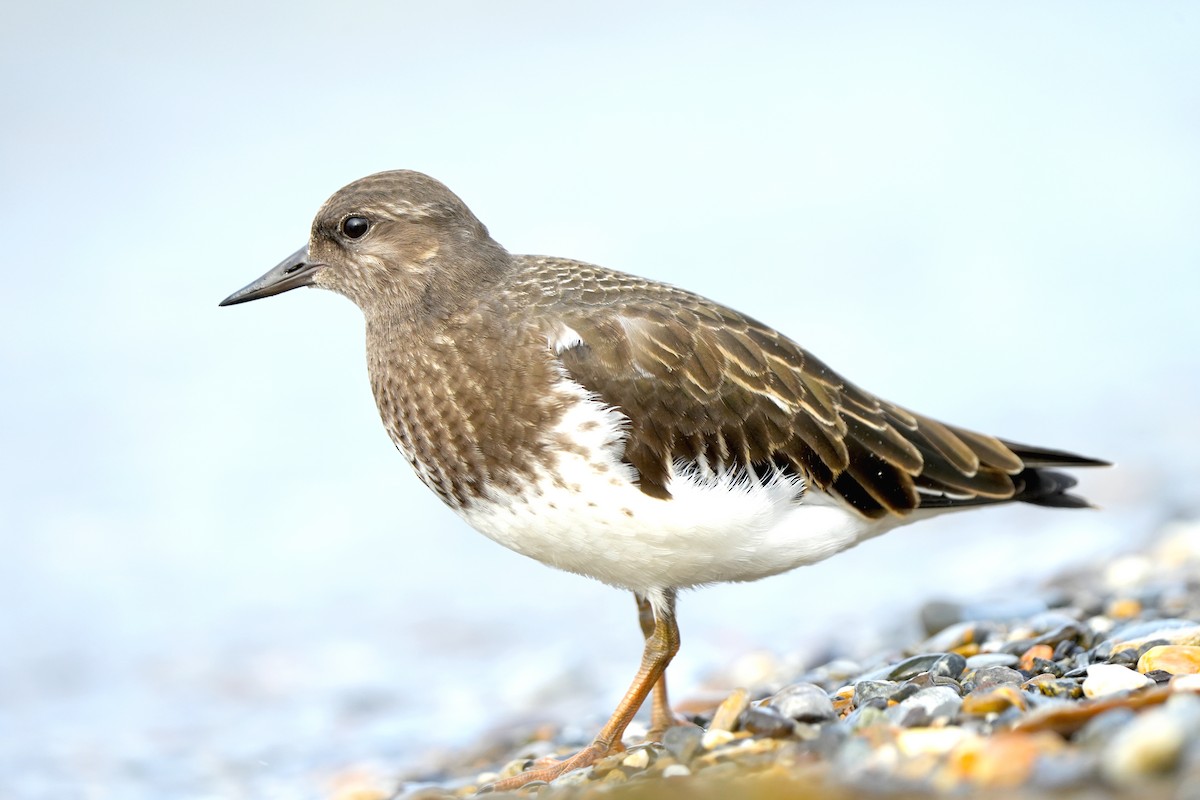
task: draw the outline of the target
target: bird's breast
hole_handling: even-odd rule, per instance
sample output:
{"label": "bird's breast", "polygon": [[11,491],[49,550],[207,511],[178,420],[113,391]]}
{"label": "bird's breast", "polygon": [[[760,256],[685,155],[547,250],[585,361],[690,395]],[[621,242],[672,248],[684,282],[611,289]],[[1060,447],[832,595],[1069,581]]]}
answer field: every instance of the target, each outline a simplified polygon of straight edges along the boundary
{"label": "bird's breast", "polygon": [[528,484],[532,474],[554,461],[554,449],[564,445],[552,434],[572,399],[555,387],[561,380],[545,342],[521,333],[471,329],[430,334],[418,329],[373,333],[368,326],[368,363],[373,392],[385,429],[423,482],[449,505],[459,511],[497,490],[512,490]]}

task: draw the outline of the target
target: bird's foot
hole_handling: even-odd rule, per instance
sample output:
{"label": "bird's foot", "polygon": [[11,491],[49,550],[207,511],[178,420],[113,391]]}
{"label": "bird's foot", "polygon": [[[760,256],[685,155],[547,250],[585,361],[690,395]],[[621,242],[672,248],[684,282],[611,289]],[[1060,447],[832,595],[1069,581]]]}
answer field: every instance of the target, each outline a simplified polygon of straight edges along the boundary
{"label": "bird's foot", "polygon": [[590,766],[606,756],[623,749],[623,746],[606,746],[598,742],[593,743],[569,758],[543,766],[539,766],[516,775],[493,782],[480,788],[480,794],[515,790],[535,782],[549,782],[571,771]]}

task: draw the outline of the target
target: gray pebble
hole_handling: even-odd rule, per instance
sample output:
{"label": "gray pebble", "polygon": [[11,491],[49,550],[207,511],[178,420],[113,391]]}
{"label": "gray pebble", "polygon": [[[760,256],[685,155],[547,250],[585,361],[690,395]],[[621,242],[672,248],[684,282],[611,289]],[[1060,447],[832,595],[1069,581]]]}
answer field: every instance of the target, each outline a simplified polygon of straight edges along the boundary
{"label": "gray pebble", "polygon": [[929,670],[945,653],[929,653],[913,656],[893,666],[887,675],[887,679],[895,681],[903,681]]}
{"label": "gray pebble", "polygon": [[1024,675],[1019,671],[1006,666],[988,666],[976,670],[969,679],[975,689],[984,689],[1007,684],[1022,684],[1025,680]]}
{"label": "gray pebble", "polygon": [[704,731],[696,726],[672,726],[665,731],[662,742],[665,749],[669,752],[681,763],[688,763],[700,747]]}
{"label": "gray pebble", "polygon": [[1046,645],[1054,647],[1063,642],[1075,642],[1082,639],[1086,641],[1091,638],[1090,633],[1083,626],[1073,621],[1056,628],[1036,638],[1033,643]]}
{"label": "gray pebble", "polygon": [[933,686],[921,690],[897,705],[888,709],[887,714],[895,723],[908,727],[928,724],[939,718],[954,718],[962,704],[962,699],[953,688],[942,686]]}
{"label": "gray pebble", "polygon": [[782,715],[772,706],[763,705],[746,709],[740,717],[739,728],[760,736],[779,738],[789,736],[795,731],[795,723],[790,719]]}
{"label": "gray pebble", "polygon": [[768,705],[785,718],[802,722],[817,722],[835,719],[836,713],[828,696],[821,688],[812,684],[800,683],[785,687],[768,700]]}
{"label": "gray pebble", "polygon": [[965,670],[967,666],[966,658],[956,653],[946,653],[935,661],[929,668],[930,675],[937,677],[943,677],[957,680]]}
{"label": "gray pebble", "polygon": [[861,680],[854,684],[854,694],[853,703],[856,708],[875,698],[888,699],[899,689],[899,684],[893,681]]}
{"label": "gray pebble", "polygon": [[982,668],[994,666],[1000,666],[1015,667],[1019,662],[1019,657],[1013,654],[1001,653],[980,653],[966,659],[966,665],[967,669],[977,670]]}

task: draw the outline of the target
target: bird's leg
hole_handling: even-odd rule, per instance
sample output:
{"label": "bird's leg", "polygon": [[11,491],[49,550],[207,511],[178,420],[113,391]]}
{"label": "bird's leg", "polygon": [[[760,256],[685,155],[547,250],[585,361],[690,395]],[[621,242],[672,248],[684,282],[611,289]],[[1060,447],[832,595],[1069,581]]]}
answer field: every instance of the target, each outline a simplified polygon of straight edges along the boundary
{"label": "bird's leg", "polygon": [[[651,710],[651,725],[647,733],[647,739],[651,741],[661,741],[663,735],[669,727],[687,724],[686,721],[676,716],[671,709],[668,698],[666,670],[654,685]],[[655,617],[652,605],[647,597],[635,592],[635,599],[638,607],[639,621],[644,637],[648,641],[653,636],[655,628]]]}
{"label": "bird's leg", "polygon": [[[675,590],[664,590],[659,596],[645,601],[653,619],[646,638],[641,664],[633,681],[611,717],[589,746],[573,756],[547,767],[530,770],[488,785],[483,790],[506,791],[518,788],[534,781],[550,781],[567,772],[591,765],[612,752],[619,743],[626,728],[663,675],[667,665],[678,651],[680,641],[675,615]],[[639,597],[639,608],[644,599]]]}

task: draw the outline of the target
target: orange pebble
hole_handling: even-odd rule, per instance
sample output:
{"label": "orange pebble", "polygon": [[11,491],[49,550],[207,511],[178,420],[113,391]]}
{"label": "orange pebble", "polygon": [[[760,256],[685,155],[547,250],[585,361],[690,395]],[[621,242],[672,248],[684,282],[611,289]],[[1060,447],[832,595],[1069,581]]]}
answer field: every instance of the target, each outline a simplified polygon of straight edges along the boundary
{"label": "orange pebble", "polygon": [[1034,671],[1033,658],[1039,658],[1045,660],[1053,659],[1054,649],[1048,645],[1042,644],[1031,646],[1021,657],[1019,664],[1019,669],[1026,671]]}
{"label": "orange pebble", "polygon": [[1106,611],[1107,615],[1115,619],[1129,619],[1138,616],[1142,610],[1142,604],[1137,600],[1130,598],[1120,598],[1109,603]]}
{"label": "orange pebble", "polygon": [[1196,646],[1170,645],[1154,646],[1146,651],[1138,661],[1138,671],[1144,673],[1156,670],[1161,670],[1175,675],[1200,673],[1200,647]]}

